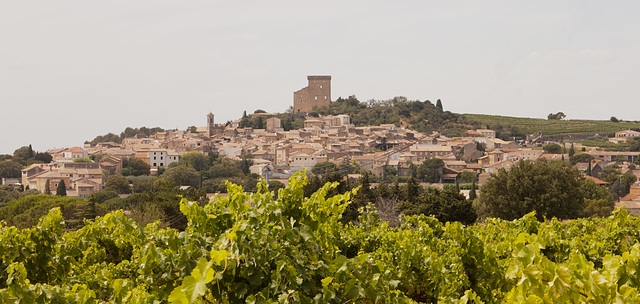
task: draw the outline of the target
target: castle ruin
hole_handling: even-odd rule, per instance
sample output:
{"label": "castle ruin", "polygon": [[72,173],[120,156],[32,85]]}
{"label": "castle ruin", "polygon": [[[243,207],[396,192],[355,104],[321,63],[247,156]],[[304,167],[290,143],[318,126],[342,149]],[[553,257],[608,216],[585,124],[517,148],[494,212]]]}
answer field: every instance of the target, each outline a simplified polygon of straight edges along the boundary
{"label": "castle ruin", "polygon": [[331,76],[307,76],[308,82],[308,86],[298,91],[294,92],[294,112],[311,112],[315,106],[320,107],[325,106],[329,106],[331,102]]}

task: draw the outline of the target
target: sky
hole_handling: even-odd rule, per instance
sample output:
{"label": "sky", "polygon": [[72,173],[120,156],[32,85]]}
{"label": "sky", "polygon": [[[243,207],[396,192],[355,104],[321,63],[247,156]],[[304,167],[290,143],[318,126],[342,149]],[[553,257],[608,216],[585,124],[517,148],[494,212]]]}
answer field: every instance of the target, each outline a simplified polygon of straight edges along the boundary
{"label": "sky", "polygon": [[99,135],[122,132],[126,127],[158,127],[169,129],[206,125],[206,113],[214,112],[216,124],[237,119],[246,111],[285,112],[293,103],[293,92],[307,86],[307,75],[332,75],[332,99],[354,95],[361,101],[390,99],[400,95],[412,100],[441,100],[446,111],[544,118],[550,113],[564,112],[568,119],[610,119],[640,120],[640,12],[640,1],[332,1],[257,1],[247,0],[225,1],[205,0],[50,1],[0,1],[0,155],[29,144],[37,151],[81,145]]}

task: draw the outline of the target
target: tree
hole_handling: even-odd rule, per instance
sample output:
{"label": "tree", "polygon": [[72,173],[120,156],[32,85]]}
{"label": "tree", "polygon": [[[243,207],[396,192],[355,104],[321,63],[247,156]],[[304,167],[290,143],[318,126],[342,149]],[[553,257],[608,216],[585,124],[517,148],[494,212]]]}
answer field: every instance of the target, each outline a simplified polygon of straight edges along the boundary
{"label": "tree", "polygon": [[444,160],[437,158],[425,159],[422,164],[418,167],[416,173],[416,177],[420,180],[427,182],[435,183],[439,182],[441,171],[444,166]]}
{"label": "tree", "polygon": [[32,146],[33,145],[29,144],[28,149],[28,157],[25,159],[30,159],[34,157],[34,149],[33,151]]}
{"label": "tree", "polygon": [[580,153],[572,156],[570,156],[570,162],[573,166],[574,165],[580,162],[580,163],[589,162],[595,158],[591,155],[586,153]]}
{"label": "tree", "polygon": [[25,165],[28,159],[29,160],[30,159],[32,154],[33,154],[33,150],[30,150],[30,146],[24,146],[17,149],[13,152],[13,160],[22,164]]}
{"label": "tree", "polygon": [[608,170],[615,166],[609,166],[604,169],[601,173],[602,179],[612,184],[611,185],[610,192],[614,199],[617,200],[629,194],[631,185],[632,185],[637,181],[637,177],[634,175],[629,173],[621,174],[619,170],[614,168],[612,170]]}
{"label": "tree", "polygon": [[239,176],[243,175],[242,171],[230,160],[224,157],[219,157],[205,174],[209,178],[226,178]]}
{"label": "tree", "polygon": [[270,180],[268,186],[269,191],[270,191],[274,193],[276,198],[277,198],[279,189],[287,188],[286,187],[286,185],[280,181],[276,180]]}
{"label": "tree", "polygon": [[36,155],[34,157],[35,160],[40,161],[44,163],[49,163],[52,161],[53,157],[47,152],[43,152],[45,153],[36,153]]}
{"label": "tree", "polygon": [[130,170],[131,175],[137,176],[144,175],[149,175],[150,171],[150,165],[145,162],[141,159],[133,157],[130,157],[128,161],[128,166],[127,166],[131,171]]}
{"label": "tree", "polygon": [[442,103],[440,99],[438,99],[436,103],[436,108],[438,108],[441,112],[443,111],[443,107]]}
{"label": "tree", "polygon": [[491,216],[511,220],[521,217],[530,212],[535,211],[538,219],[556,217],[562,219],[571,219],[580,216],[584,207],[584,196],[581,190],[579,178],[580,174],[577,169],[563,162],[552,162],[540,159],[535,162],[521,161],[509,171],[500,168],[497,174],[493,174],[481,188],[479,200],[481,207]]}
{"label": "tree", "polygon": [[50,186],[50,182],[48,179],[45,183],[45,187],[44,194],[49,195],[51,194]]}
{"label": "tree", "polygon": [[611,194],[614,199],[618,201],[624,196],[626,195],[625,190],[625,186],[623,182],[619,180],[613,183],[610,189]]}
{"label": "tree", "polygon": [[566,116],[563,112],[559,112],[555,114],[551,113],[548,116],[548,120],[561,120],[567,117]]}
{"label": "tree", "polygon": [[203,154],[196,152],[187,152],[182,155],[180,163],[182,163],[189,167],[193,168],[197,171],[203,171],[208,170],[211,166],[211,161],[210,157],[206,156]]}
{"label": "tree", "polygon": [[170,168],[164,172],[164,173],[161,177],[164,179],[173,181],[176,185],[181,186],[190,186],[195,187],[199,186],[200,176],[197,171],[193,168],[182,166],[177,166],[179,167]]}
{"label": "tree", "polygon": [[611,184],[613,184],[616,180],[617,182],[620,178],[621,173],[620,168],[618,165],[611,165],[604,168],[603,168],[598,177],[598,178]]}
{"label": "tree", "polygon": [[568,155],[571,160],[571,157],[575,155],[575,153],[574,144],[572,143],[570,148],[568,152]]}
{"label": "tree", "polygon": [[478,181],[477,174],[477,173],[469,171],[462,171],[459,177],[460,182],[465,183],[473,183]]}
{"label": "tree", "polygon": [[613,115],[610,119],[611,122],[617,123],[620,121],[614,116]]}
{"label": "tree", "polygon": [[623,155],[616,155],[616,158],[615,156],[614,160],[617,164],[621,164],[625,162],[626,160],[627,162],[627,158]]}
{"label": "tree", "polygon": [[581,179],[581,192],[583,193],[585,201],[585,206],[582,216],[589,217],[595,216],[600,217],[609,216],[614,209],[615,203],[611,194],[606,187],[598,185],[592,180],[587,178]]}
{"label": "tree", "polygon": [[564,150],[564,148],[557,144],[553,143],[544,146],[543,149],[547,154],[562,154]]}
{"label": "tree", "polygon": [[312,169],[311,172],[316,175],[321,175],[337,171],[338,170],[338,166],[334,163],[326,161],[325,162],[321,162],[316,164]]}
{"label": "tree", "polygon": [[60,180],[56,189],[56,195],[59,196],[66,196],[67,194],[66,190],[66,186],[64,180]]}
{"label": "tree", "polygon": [[405,201],[401,204],[400,208],[405,215],[415,215],[419,214],[432,215],[442,222],[450,222],[457,221],[466,224],[471,224],[476,221],[477,216],[471,201],[466,200],[465,196],[452,189],[446,190],[442,190],[435,188],[421,194],[417,200],[409,201]]}
{"label": "tree", "polygon": [[118,197],[118,193],[113,191],[111,191],[104,189],[106,190],[104,190],[100,192],[92,193],[88,198],[89,201],[95,204],[101,204],[110,199],[112,199]]}
{"label": "tree", "polygon": [[105,190],[108,191],[112,191],[119,194],[127,194],[131,193],[131,186],[130,186],[128,181],[124,176],[120,175],[113,175],[108,178],[106,183],[105,186]]}
{"label": "tree", "polygon": [[3,178],[17,178],[21,177],[21,172],[22,168],[23,168],[21,164],[11,160],[6,160],[4,161],[0,161],[0,179]]}
{"label": "tree", "polygon": [[630,151],[640,151],[640,137],[634,137],[632,141],[631,142],[630,147]]}
{"label": "tree", "polygon": [[418,196],[420,193],[421,187],[418,183],[416,179],[412,177],[408,181],[405,187],[404,195],[403,196],[403,200],[407,201],[411,201],[416,200]]}
{"label": "tree", "polygon": [[473,182],[469,193],[469,200],[472,201],[476,199],[477,198],[477,194],[476,191],[477,187],[475,182]]}

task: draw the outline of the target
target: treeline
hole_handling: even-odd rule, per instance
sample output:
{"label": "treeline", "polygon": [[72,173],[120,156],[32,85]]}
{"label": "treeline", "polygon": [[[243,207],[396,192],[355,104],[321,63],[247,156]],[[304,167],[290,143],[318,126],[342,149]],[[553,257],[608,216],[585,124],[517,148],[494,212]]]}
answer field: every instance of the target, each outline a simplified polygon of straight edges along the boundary
{"label": "treeline", "polygon": [[[281,113],[272,115],[271,117],[275,117],[281,120],[282,128],[286,131],[297,129],[302,129],[304,126],[304,118],[292,114],[294,113],[290,111],[286,113]],[[255,115],[247,114],[245,110],[238,126],[242,128],[250,127],[254,129],[266,129],[267,125],[266,120],[268,119],[259,115]],[[263,113],[267,113],[263,110],[256,110],[253,114]]]}
{"label": "treeline", "polygon": [[18,148],[14,151],[12,155],[0,155],[0,179],[5,178],[21,178],[21,171],[24,167],[39,163],[50,163],[53,158],[48,152],[38,152],[34,150],[31,145]]}
{"label": "treeline", "polygon": [[438,99],[435,105],[430,101],[409,100],[405,97],[398,97],[388,100],[373,100],[366,102],[360,101],[353,95],[346,98],[339,97],[327,107],[314,108],[310,115],[315,115],[319,114],[328,115],[336,115],[345,114],[350,115],[351,122],[357,126],[365,126],[385,124],[395,124],[399,126],[404,126],[410,129],[422,132],[428,132],[437,131],[441,132],[445,135],[453,137],[458,136],[464,136],[469,123],[462,115],[443,110],[442,101]]}
{"label": "treeline", "polygon": [[165,130],[159,127],[148,128],[143,126],[139,128],[134,128],[128,127],[122,132],[118,135],[113,133],[109,133],[102,135],[96,136],[93,140],[89,141],[85,141],[85,144],[95,145],[102,142],[110,142],[121,143],[124,139],[129,137],[133,137],[139,134],[143,134],[149,136],[158,132],[164,132]]}
{"label": "treeline", "polygon": [[[428,186],[421,186],[420,182],[437,182],[442,168],[441,160],[433,159],[411,166],[409,177],[396,177],[390,172],[382,176],[371,175],[356,164],[346,162],[338,165],[330,163],[318,163],[309,174],[309,181],[303,188],[305,197],[309,197],[327,183],[335,182],[337,187],[330,189],[330,195],[337,195],[359,188],[342,217],[344,223],[359,221],[359,209],[370,203],[374,205],[383,218],[393,225],[398,222],[401,215],[415,215],[420,214],[432,216],[443,222],[454,221],[470,224],[480,218],[495,217],[507,219],[517,218],[535,210],[541,219],[556,217],[562,219],[608,215],[613,211],[614,200],[628,193],[630,185],[636,181],[635,176],[621,173],[615,166],[608,167],[600,173],[600,177],[612,182],[609,189],[581,176],[577,169],[562,161],[548,161],[541,159],[535,162],[519,162],[508,171],[500,170],[479,189],[476,185],[477,177],[472,173],[465,174],[460,180],[466,184],[446,184],[444,189]],[[206,193],[227,192],[228,183],[240,184],[246,192],[255,192],[261,176],[248,172],[253,160],[245,153],[235,161],[214,153],[206,155],[195,152],[183,154],[182,160],[159,172],[159,177],[151,177],[148,170],[127,176],[119,175],[108,176],[104,192],[92,194],[87,201],[91,204],[75,208],[85,210],[77,214],[82,219],[119,209],[132,211],[129,215],[144,223],[157,220],[168,227],[181,228],[185,226],[178,205],[178,195],[189,197],[193,201],[205,201]],[[23,191],[6,188],[0,190],[0,206],[6,207],[33,194],[35,190]],[[284,187],[283,182],[271,180],[268,186],[277,195],[277,190]],[[358,180],[349,179],[346,175],[355,173],[362,175]],[[467,196],[460,194],[462,189],[470,190]],[[47,210],[52,206],[47,202],[47,207],[33,210]],[[7,219],[16,216],[17,212],[13,211]],[[139,163],[134,159],[130,159],[129,163]],[[179,186],[190,186],[180,191]],[[132,194],[121,198],[119,194]],[[23,222],[27,226],[33,222]]]}
{"label": "treeline", "polygon": [[[45,215],[53,208],[60,208],[65,219],[66,229],[75,230],[84,226],[84,220],[94,218],[116,210],[127,210],[127,215],[141,225],[158,221],[162,227],[169,227],[182,230],[186,227],[186,220],[179,208],[180,199],[184,197],[196,202],[206,203],[206,192],[192,188],[182,190],[176,186],[173,181],[156,177],[141,176],[131,177],[132,189],[133,193],[121,198],[111,185],[101,192],[92,194],[86,199],[78,197],[71,197],[42,194],[36,190],[27,190],[23,192],[4,186],[0,188],[0,221],[4,221],[5,225],[14,226],[20,229],[34,227],[37,223],[39,218]],[[128,188],[129,182],[125,181]]]}
{"label": "treeline", "polygon": [[[307,196],[328,182],[337,182],[338,186],[330,194],[339,194],[360,187],[342,218],[346,222],[358,220],[358,209],[369,203],[373,203],[382,217],[391,223],[396,222],[399,214],[410,215],[421,214],[433,216],[442,221],[456,221],[468,224],[475,222],[479,218],[497,217],[510,220],[521,217],[530,212],[536,211],[540,220],[547,218],[572,219],[584,217],[600,217],[610,215],[614,208],[614,200],[630,192],[628,187],[636,181],[635,175],[621,173],[619,169],[611,166],[602,171],[601,177],[612,182],[610,188],[598,185],[594,181],[583,177],[577,169],[564,161],[549,161],[541,159],[534,162],[520,161],[508,170],[501,169],[484,183],[479,190],[476,185],[477,178],[473,173],[466,174],[460,179],[470,182],[463,187],[458,184],[445,184],[444,189],[419,185],[420,181],[431,181],[438,176],[438,166],[434,160],[427,160],[419,165],[414,165],[408,178],[397,178],[389,182],[380,177],[370,176],[367,172],[349,171],[346,165],[317,167],[311,171],[315,173],[304,188]],[[344,176],[352,172],[361,173],[362,177],[357,182],[351,182]],[[460,193],[462,188],[469,190],[468,198]],[[380,183],[374,187],[370,185],[374,180]]]}

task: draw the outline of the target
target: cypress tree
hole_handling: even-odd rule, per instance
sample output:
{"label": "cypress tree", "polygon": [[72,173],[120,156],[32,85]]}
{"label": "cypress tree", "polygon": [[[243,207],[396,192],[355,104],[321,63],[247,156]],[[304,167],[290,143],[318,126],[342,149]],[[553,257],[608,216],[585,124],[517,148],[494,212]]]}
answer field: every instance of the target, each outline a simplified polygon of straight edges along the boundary
{"label": "cypress tree", "polygon": [[470,192],[469,193],[469,200],[473,201],[474,200],[475,200],[477,196],[476,191],[476,183],[474,182],[473,181]]}
{"label": "cypress tree", "polygon": [[589,160],[587,171],[587,175],[590,176],[591,176],[592,172],[591,174],[591,160]]}
{"label": "cypress tree", "polygon": [[47,180],[45,184],[45,187],[44,194],[49,195],[51,194],[50,185],[50,181]]}
{"label": "cypress tree", "polygon": [[571,157],[575,154],[574,144],[572,143],[568,153],[570,158]]}
{"label": "cypress tree", "polygon": [[440,99],[438,99],[436,103],[436,107],[442,112],[443,111],[443,107],[442,103]]}
{"label": "cypress tree", "polygon": [[56,195],[59,196],[65,196],[67,195],[66,190],[66,186],[64,180],[61,180],[59,183],[57,188],[56,189]]}

